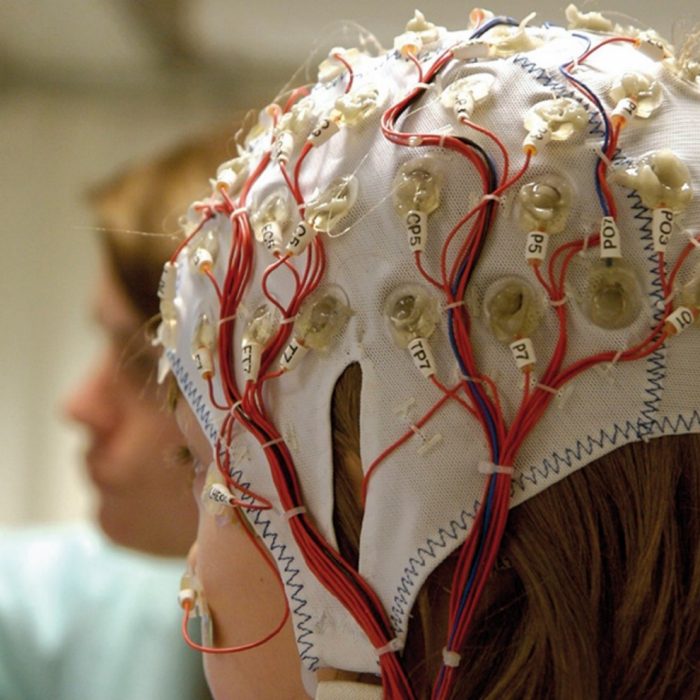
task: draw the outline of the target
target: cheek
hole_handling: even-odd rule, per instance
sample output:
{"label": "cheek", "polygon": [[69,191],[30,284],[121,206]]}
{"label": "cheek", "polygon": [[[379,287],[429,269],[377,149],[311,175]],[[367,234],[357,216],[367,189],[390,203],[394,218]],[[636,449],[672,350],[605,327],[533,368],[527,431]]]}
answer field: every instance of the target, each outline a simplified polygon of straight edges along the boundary
{"label": "cheek", "polygon": [[[264,635],[270,630],[265,621],[272,619],[275,623],[282,614],[284,606],[282,595],[273,573],[249,539],[243,526],[236,518],[229,524],[221,525],[201,506],[197,542],[197,571],[210,606],[217,636],[217,644],[226,646],[242,644]],[[278,616],[271,615],[270,607],[274,608]],[[202,493],[198,483],[198,495]]]}
{"label": "cheek", "polygon": [[[236,521],[220,527],[205,510],[201,508],[199,530],[197,540],[197,572],[206,595],[214,626],[214,646],[237,646],[256,641],[266,636],[278,625],[284,614],[286,603],[278,578],[250,540],[243,525]],[[276,700],[281,697],[305,699],[300,676],[300,663],[292,632],[291,621],[289,619],[284,628],[276,637],[259,647],[240,653],[217,656],[205,654],[204,658],[207,675],[217,700],[249,698],[257,700]]]}

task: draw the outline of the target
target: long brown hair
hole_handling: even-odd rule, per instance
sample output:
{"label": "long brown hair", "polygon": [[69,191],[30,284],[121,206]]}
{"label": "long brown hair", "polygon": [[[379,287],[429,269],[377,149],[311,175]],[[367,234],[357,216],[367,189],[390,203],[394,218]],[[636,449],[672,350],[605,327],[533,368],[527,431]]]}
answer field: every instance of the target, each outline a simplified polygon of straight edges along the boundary
{"label": "long brown hair", "polygon": [[[454,698],[555,700],[700,698],[700,435],[666,437],[624,446],[572,474],[512,510],[501,550],[502,565],[493,573],[461,664]],[[334,432],[335,526],[342,554],[356,563],[362,513],[348,465],[359,461],[359,399],[362,381],[359,365],[351,365],[337,383],[332,406]],[[436,569],[417,598],[403,659],[420,698],[427,698],[441,658],[447,600],[455,560],[453,556]]]}

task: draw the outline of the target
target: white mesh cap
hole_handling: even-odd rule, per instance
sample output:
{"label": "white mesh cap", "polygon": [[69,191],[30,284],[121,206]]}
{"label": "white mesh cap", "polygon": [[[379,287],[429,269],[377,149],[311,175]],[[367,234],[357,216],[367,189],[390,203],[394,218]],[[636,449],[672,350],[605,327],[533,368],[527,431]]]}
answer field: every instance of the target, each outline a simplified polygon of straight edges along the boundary
{"label": "white mesh cap", "polygon": [[[480,74],[464,102],[473,122],[497,135],[509,153],[511,176],[525,164],[523,140],[538,127],[524,126],[525,113],[546,101],[568,98],[557,109],[581,108],[583,125],[565,141],[551,125],[522,178],[492,203],[494,217],[469,282],[463,306],[452,304],[419,273],[394,201],[397,174],[404,164],[429,170],[440,183],[439,206],[428,216],[428,236],[420,261],[430,275],[440,278],[440,255],[450,230],[485,195],[481,176],[470,160],[439,143],[390,143],[381,130],[382,113],[415,89],[419,79],[415,64],[396,50],[373,56],[349,49],[342,55],[354,71],[350,96],[365,95],[365,111],[332,112],[348,87],[349,73],[340,61],[330,58],[292,127],[280,135],[293,119],[281,115],[276,133],[268,109],[244,151],[252,172],[272,148],[273,156],[246,196],[247,212],[227,213],[218,189],[204,205],[221,209],[185,247],[177,260],[173,307],[166,308],[163,338],[168,366],[214,445],[226,412],[215,407],[193,356],[193,340],[204,313],[215,328],[222,315],[214,284],[191,260],[201,248],[213,250],[211,274],[223,287],[237,219],[247,216],[255,228],[271,194],[290,191],[273,154],[288,155],[291,174],[310,132],[332,114],[329,138],[311,147],[299,170],[299,187],[306,204],[338,177],[355,176],[358,192],[345,217],[328,232],[318,232],[328,262],[316,296],[331,292],[353,312],[326,350],[309,350],[294,368],[266,382],[263,392],[269,415],[292,455],[307,510],[323,536],[333,545],[333,476],[330,404],[335,384],[349,363],[361,364],[361,456],[364,470],[408,431],[413,434],[382,460],[369,482],[361,536],[359,570],[380,598],[399,641],[405,637],[411,605],[430,572],[465,540],[482,499],[492,457],[485,427],[452,397],[419,428],[418,424],[444,394],[418,370],[409,350],[396,346],[385,311],[389,297],[406,284],[424,291],[438,312],[436,328],[427,340],[434,356],[435,376],[471,406],[474,402],[450,341],[449,316],[464,314],[479,376],[495,383],[507,427],[521,406],[526,378],[530,379],[529,397],[547,394],[550,406],[529,432],[513,461],[511,505],[516,505],[620,445],[637,440],[700,430],[700,375],[695,366],[700,331],[695,327],[674,335],[640,359],[626,362],[623,352],[639,344],[677,308],[697,314],[698,291],[692,295],[699,255],[693,247],[675,278],[673,299],[666,299],[653,237],[666,210],[673,229],[665,254],[667,276],[688,244],[700,217],[698,198],[653,200],[648,179],[665,180],[655,156],[675,155],[668,180],[675,187],[685,165],[691,189],[700,183],[700,90],[679,61],[651,38],[642,35],[636,43],[611,42],[569,70],[607,110],[627,120],[606,175],[615,202],[622,257],[602,261],[597,237],[603,216],[595,175],[606,128],[598,106],[559,70],[604,39],[620,34],[547,27],[516,27],[496,22],[477,45],[463,46],[475,32],[420,29],[398,41],[399,49],[417,40],[418,59],[425,72],[450,46],[463,48],[420,93],[397,123],[402,133],[464,136],[482,147],[501,176],[504,160],[493,140],[460,122],[446,89],[460,79]],[[259,440],[238,425],[232,439],[235,478],[271,501],[275,508],[247,514],[277,562],[289,597],[300,655],[307,668],[326,666],[376,673],[378,654],[349,614],[312,575],[292,535]],[[564,244],[588,240],[570,261],[562,299],[550,299],[525,257],[527,235],[518,194],[528,182],[550,187],[569,200],[570,210],[560,232],[539,231],[549,239],[548,256],[539,267],[546,279],[548,259]],[[245,386],[240,345],[252,312],[273,297],[286,309],[295,292],[292,267],[303,277],[308,251],[279,264],[263,242],[255,241],[252,274],[233,324],[233,367],[239,388]],[[536,312],[529,338],[538,360],[523,372],[508,345],[495,338],[486,307],[510,276],[529,289]],[[562,317],[568,338],[561,370],[603,352],[606,360],[553,388],[540,381],[560,343]],[[596,299],[595,269],[616,269],[625,264],[630,282],[613,281]],[[283,251],[301,217],[293,205],[287,227],[278,211]],[[450,267],[474,220],[458,232],[446,258]],[[599,303],[614,316],[605,328],[590,307]],[[643,88],[617,85],[626,74],[647,79]],[[221,366],[214,358],[214,395],[221,397]],[[649,116],[632,116],[646,98]],[[516,306],[524,303],[521,285]]]}

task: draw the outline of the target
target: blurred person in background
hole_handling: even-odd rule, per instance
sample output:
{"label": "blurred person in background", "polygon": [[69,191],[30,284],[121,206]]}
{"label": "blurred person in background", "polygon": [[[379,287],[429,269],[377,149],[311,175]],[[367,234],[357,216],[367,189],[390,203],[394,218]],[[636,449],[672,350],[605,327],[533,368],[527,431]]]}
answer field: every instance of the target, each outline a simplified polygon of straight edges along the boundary
{"label": "blurred person in background", "polygon": [[151,345],[151,331],[158,312],[156,292],[163,264],[176,246],[177,220],[193,199],[206,194],[206,182],[228,153],[231,127],[220,133],[188,143],[149,163],[133,167],[89,193],[100,231],[101,269],[91,313],[104,338],[102,351],[64,404],[65,415],[85,428],[88,439],[85,466],[97,493],[97,526],[88,524],[28,528],[5,533],[0,544],[0,699],[5,700],[186,700],[208,698],[199,654],[189,649],[180,637],[176,595],[186,553],[195,537],[197,521],[190,465],[172,414],[164,410],[165,392],[156,382],[157,352]]}

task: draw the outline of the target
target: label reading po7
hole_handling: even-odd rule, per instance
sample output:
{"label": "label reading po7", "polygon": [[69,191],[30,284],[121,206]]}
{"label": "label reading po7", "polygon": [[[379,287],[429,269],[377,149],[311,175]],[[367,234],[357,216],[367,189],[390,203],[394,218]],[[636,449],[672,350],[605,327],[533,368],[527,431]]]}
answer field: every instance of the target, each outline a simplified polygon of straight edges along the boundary
{"label": "label reading po7", "polygon": [[622,258],[620,232],[613,217],[606,216],[601,219],[600,232],[600,258]]}

